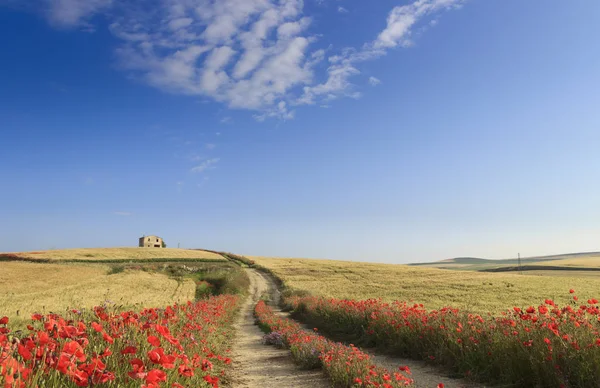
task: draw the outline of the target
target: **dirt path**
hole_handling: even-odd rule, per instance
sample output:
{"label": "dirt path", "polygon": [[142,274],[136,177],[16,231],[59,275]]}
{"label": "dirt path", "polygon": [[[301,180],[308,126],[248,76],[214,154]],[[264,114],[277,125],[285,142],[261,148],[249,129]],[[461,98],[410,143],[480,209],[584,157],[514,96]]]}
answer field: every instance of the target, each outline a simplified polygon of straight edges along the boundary
{"label": "dirt path", "polygon": [[250,295],[242,307],[241,313],[236,324],[237,335],[236,342],[232,350],[232,356],[234,367],[234,372],[232,376],[232,387],[256,388],[271,387],[294,388],[325,388],[331,386],[321,371],[308,371],[297,368],[294,364],[288,351],[265,345],[262,342],[263,333],[254,323],[253,308],[263,294],[269,292],[273,292],[272,285],[264,276],[256,271],[248,269],[247,272],[251,282],[250,287]]}
{"label": "dirt path", "polygon": [[[415,380],[414,388],[435,388],[439,383],[443,383],[446,388],[481,388],[486,386],[476,384],[460,379],[452,378],[438,369],[426,364],[425,362],[402,358],[389,356],[365,349],[361,349],[370,354],[375,363],[391,371],[395,371],[400,366],[409,366],[412,372],[411,378]],[[276,313],[284,315],[290,319],[289,314],[281,312],[278,308],[280,298],[280,294],[272,278],[265,274],[254,270],[249,270],[249,276],[254,276],[264,289],[269,291],[270,300]],[[306,327],[309,332],[312,328]]]}

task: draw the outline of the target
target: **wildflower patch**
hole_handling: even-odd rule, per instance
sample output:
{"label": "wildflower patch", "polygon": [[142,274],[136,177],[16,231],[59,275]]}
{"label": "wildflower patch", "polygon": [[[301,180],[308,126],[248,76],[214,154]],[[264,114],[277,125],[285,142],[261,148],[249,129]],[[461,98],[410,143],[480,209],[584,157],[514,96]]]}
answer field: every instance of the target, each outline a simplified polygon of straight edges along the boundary
{"label": "wildflower patch", "polygon": [[65,316],[54,314],[43,315],[34,314],[27,334],[15,335],[10,331],[8,317],[0,318],[0,386],[8,388],[19,388],[43,386],[84,387],[108,384],[112,386],[153,388],[160,387],[218,387],[226,366],[232,361],[227,355],[231,332],[228,327],[235,313],[239,300],[237,296],[223,295],[185,304],[178,304],[161,309],[145,309],[139,312],[116,312],[102,306],[95,307],[93,314],[82,314],[75,309]]}
{"label": "wildflower patch", "polygon": [[266,336],[266,342],[279,342],[289,348],[296,363],[305,368],[314,368],[321,367],[328,376],[333,386],[346,387],[352,387],[373,386],[385,388],[408,386],[414,381],[404,374],[409,373],[409,369],[392,372],[374,365],[369,355],[352,345],[348,346],[343,344],[331,341],[320,335],[303,330],[299,324],[293,320],[280,317],[274,314],[271,308],[266,305],[264,301],[259,301],[255,308],[255,314],[260,325],[271,333]]}
{"label": "wildflower patch", "polygon": [[377,347],[394,355],[426,360],[446,367],[454,372],[481,381],[519,386],[586,387],[597,386],[600,376],[600,308],[597,299],[590,299],[585,303],[579,303],[574,289],[570,289],[572,303],[561,307],[549,298],[537,306],[514,307],[497,316],[473,314],[449,307],[436,310],[426,310],[423,305],[403,302],[386,303],[376,299],[358,301],[316,297],[291,297],[285,301],[294,311],[294,316],[328,333]]}

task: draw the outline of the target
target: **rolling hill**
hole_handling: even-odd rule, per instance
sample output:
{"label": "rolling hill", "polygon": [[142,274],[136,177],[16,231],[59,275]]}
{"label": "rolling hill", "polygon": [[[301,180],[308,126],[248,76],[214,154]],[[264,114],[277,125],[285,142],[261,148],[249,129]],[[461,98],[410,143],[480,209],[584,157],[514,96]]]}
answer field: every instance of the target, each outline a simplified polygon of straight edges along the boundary
{"label": "rolling hill", "polygon": [[[563,267],[571,269],[576,268],[596,268],[600,269],[600,252],[583,252],[581,253],[571,253],[554,255],[529,257],[521,258],[521,265],[526,266],[530,269],[540,267],[539,269],[544,269]],[[408,265],[431,268],[448,269],[477,271],[499,269],[506,267],[508,271],[516,267],[519,263],[517,258],[501,259],[490,259],[470,257],[460,257],[433,262],[423,263],[413,263]]]}

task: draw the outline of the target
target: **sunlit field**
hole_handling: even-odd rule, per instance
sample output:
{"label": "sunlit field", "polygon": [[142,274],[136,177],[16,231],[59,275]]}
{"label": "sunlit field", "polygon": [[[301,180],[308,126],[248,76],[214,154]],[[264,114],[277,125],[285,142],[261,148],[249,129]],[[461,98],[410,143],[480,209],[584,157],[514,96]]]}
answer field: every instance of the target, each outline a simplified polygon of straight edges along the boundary
{"label": "sunlit field", "polygon": [[594,255],[586,257],[577,257],[558,260],[546,261],[538,263],[540,265],[556,266],[573,267],[600,267],[600,255]]}
{"label": "sunlit field", "polygon": [[35,259],[45,261],[49,260],[52,261],[122,261],[133,260],[131,261],[169,259],[190,260],[225,261],[225,258],[215,253],[199,250],[192,250],[172,248],[148,248],[127,247],[123,248],[96,248],[70,249],[12,253],[0,253],[0,258],[4,256],[16,259],[20,258],[27,259]]}
{"label": "sunlit field", "polygon": [[110,268],[104,265],[31,263],[25,262],[0,262],[0,315],[7,315],[16,326],[29,321],[32,313],[62,313],[69,309],[83,309],[104,304],[126,308],[161,306],[195,299],[195,283],[191,280],[174,280],[163,274],[140,271],[127,271],[110,274]]}
{"label": "sunlit field", "polygon": [[485,313],[490,312],[497,313],[513,306],[526,306],[538,304],[548,298],[552,298],[559,303],[566,304],[572,301],[569,290],[575,288],[580,298],[589,298],[598,297],[600,290],[600,279],[589,275],[584,278],[569,276],[551,276],[551,270],[538,275],[521,275],[517,273],[486,273],[467,271],[456,271],[386,264],[378,264],[322,260],[255,257],[248,256],[259,264],[271,270],[293,289],[308,291],[315,295],[330,297],[354,299],[381,298],[386,301],[402,300],[423,303],[428,308],[435,309],[449,305],[471,311]]}

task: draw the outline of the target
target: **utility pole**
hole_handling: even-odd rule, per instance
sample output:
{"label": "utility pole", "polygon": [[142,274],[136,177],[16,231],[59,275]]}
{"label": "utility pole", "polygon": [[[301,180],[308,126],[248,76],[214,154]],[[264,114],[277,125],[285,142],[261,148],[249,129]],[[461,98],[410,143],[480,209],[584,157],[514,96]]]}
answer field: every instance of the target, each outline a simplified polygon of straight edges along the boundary
{"label": "utility pole", "polygon": [[178,250],[180,247],[180,243],[178,241]]}
{"label": "utility pole", "polygon": [[518,266],[520,274],[522,275],[521,264],[521,260],[520,253],[518,253]]}

